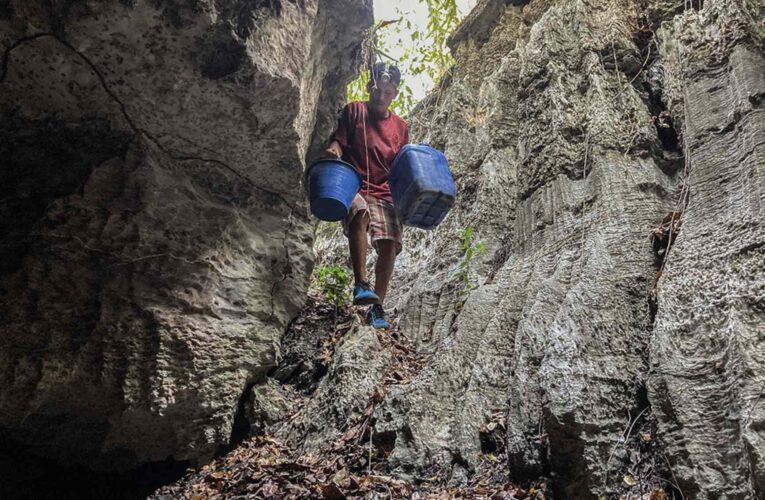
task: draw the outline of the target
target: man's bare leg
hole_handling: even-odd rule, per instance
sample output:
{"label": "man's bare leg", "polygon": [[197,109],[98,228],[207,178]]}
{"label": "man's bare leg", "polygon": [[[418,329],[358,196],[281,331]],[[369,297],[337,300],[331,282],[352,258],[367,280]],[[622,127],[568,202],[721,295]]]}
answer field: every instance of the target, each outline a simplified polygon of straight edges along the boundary
{"label": "man's bare leg", "polygon": [[368,245],[368,238],[367,233],[369,222],[369,213],[365,210],[357,213],[350,225],[349,230],[349,244],[351,256],[351,260],[355,281],[356,283],[367,282],[366,262]]}
{"label": "man's bare leg", "polygon": [[392,240],[377,240],[377,249],[378,256],[375,268],[375,293],[379,296],[381,305],[384,301],[390,280],[393,272],[396,255],[396,243]]}

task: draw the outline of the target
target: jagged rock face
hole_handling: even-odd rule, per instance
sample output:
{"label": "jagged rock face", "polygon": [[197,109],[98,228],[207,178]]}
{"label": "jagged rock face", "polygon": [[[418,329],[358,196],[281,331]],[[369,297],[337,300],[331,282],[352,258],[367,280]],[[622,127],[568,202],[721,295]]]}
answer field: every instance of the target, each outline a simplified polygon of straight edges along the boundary
{"label": "jagged rock face", "polygon": [[765,7],[744,9],[738,2],[708,2],[703,11],[667,25],[661,36],[677,42],[665,50],[668,73],[676,83],[670,94],[685,115],[684,141],[688,157],[687,203],[682,229],[659,283],[658,310],[650,348],[649,396],[678,479],[687,498],[765,498],[765,254],[765,50]]}
{"label": "jagged rock face", "polygon": [[59,459],[113,469],[166,458],[203,460],[228,441],[241,395],[276,364],[281,332],[303,303],[314,256],[301,182],[305,162],[328,136],[354,68],[360,38],[372,22],[371,3],[346,0],[252,1],[218,0],[9,1],[0,3],[0,38],[3,48],[0,82],[0,428],[12,438]]}
{"label": "jagged rock face", "polygon": [[[518,480],[552,472],[561,497],[586,497],[603,486],[608,457],[624,428],[628,413],[637,414],[645,399],[638,389],[651,325],[645,298],[655,267],[645,230],[672,206],[674,164],[664,172],[653,154],[665,161],[650,114],[637,93],[629,89],[629,70],[615,67],[613,54],[638,58],[630,30],[638,16],[637,9],[594,2],[533,2],[523,7],[508,6],[487,42],[479,47],[468,40],[439,105],[424,108],[416,134],[443,148],[459,178],[461,202],[446,224],[430,235],[409,234],[410,265],[429,270],[409,283],[402,321],[405,329],[433,353],[430,365],[412,385],[392,396],[381,412],[382,429],[406,429],[413,439],[397,440],[391,464],[403,470],[435,463],[459,480],[475,467],[481,448],[479,429],[495,411],[506,411],[511,472]],[[488,250],[473,263],[469,286],[454,279],[460,251],[460,232],[470,226]],[[483,284],[471,293],[466,287]]]}
{"label": "jagged rock face", "polygon": [[[765,356],[763,288],[763,136],[763,8],[759,2],[708,0],[700,10],[676,1],[574,1],[532,0],[528,2],[483,1],[455,36],[456,65],[437,91],[409,116],[414,136],[444,150],[457,179],[460,200],[445,222],[435,232],[408,231],[393,287],[403,330],[430,356],[426,369],[409,385],[395,388],[378,409],[376,431],[397,434],[389,464],[397,474],[412,477],[435,465],[459,482],[475,467],[481,450],[479,428],[498,410],[507,414],[510,473],[519,480],[549,473],[561,498],[590,498],[615,492],[622,477],[617,473],[628,461],[623,437],[638,414],[653,408],[672,471],[686,498],[752,498],[765,496],[763,450]],[[647,234],[668,212],[685,208],[683,228],[658,284],[658,314],[655,318],[647,299],[661,265],[652,252]],[[488,250],[466,263],[461,251],[463,230],[469,227]],[[481,9],[499,9],[500,15],[482,15]]]}

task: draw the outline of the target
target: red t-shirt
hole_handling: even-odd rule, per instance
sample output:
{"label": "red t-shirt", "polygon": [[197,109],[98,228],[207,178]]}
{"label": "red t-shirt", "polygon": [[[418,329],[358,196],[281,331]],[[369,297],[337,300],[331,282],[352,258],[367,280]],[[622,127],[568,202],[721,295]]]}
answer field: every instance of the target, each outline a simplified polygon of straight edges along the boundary
{"label": "red t-shirt", "polygon": [[[388,178],[389,172],[396,155],[409,140],[409,134],[407,122],[390,111],[385,119],[377,120],[370,118],[366,102],[352,102],[344,107],[333,139],[339,143],[343,152],[342,159],[354,166],[363,178],[361,193],[365,193],[392,202]],[[366,148],[365,145],[365,128],[366,130]]]}

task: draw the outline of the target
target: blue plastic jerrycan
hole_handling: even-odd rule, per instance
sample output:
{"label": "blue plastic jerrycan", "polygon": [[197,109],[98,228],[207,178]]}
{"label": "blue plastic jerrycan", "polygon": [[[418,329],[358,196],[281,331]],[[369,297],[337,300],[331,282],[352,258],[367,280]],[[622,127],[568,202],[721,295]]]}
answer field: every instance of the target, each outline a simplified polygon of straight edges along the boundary
{"label": "blue plastic jerrycan", "polygon": [[389,177],[389,182],[395,206],[399,216],[404,224],[423,229],[432,229],[441,223],[455,202],[456,188],[445,155],[427,144],[408,144],[400,150],[393,163]]}

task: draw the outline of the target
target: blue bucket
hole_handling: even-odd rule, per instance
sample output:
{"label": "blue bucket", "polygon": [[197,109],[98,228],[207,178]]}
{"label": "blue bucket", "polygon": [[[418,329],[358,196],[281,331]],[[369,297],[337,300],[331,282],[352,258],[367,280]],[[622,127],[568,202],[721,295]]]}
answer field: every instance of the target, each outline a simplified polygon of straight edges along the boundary
{"label": "blue bucket", "polygon": [[347,215],[353,200],[362,185],[362,177],[351,165],[338,159],[325,159],[315,162],[306,172],[311,212],[318,218],[324,221],[338,221],[344,219]]}
{"label": "blue bucket", "polygon": [[394,205],[403,223],[407,225],[423,229],[432,229],[442,222],[455,202],[456,196],[456,187],[445,157],[443,153],[423,143],[424,144],[410,144],[403,147],[394,160],[389,179]]}

